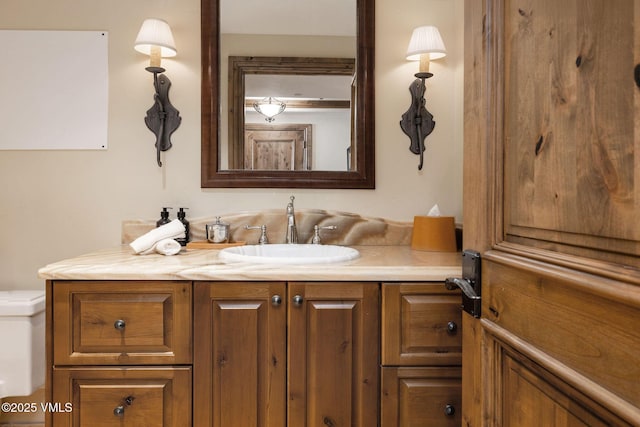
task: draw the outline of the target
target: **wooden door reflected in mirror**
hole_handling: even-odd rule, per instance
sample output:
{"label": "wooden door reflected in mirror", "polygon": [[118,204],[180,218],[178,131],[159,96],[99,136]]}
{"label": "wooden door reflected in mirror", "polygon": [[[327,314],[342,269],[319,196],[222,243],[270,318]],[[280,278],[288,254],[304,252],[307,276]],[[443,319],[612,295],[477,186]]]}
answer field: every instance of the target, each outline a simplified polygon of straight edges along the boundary
{"label": "wooden door reflected in mirror", "polygon": [[310,170],[313,163],[312,125],[308,124],[275,125],[267,124],[246,124],[244,130],[244,160],[243,169],[248,170],[301,171]]}

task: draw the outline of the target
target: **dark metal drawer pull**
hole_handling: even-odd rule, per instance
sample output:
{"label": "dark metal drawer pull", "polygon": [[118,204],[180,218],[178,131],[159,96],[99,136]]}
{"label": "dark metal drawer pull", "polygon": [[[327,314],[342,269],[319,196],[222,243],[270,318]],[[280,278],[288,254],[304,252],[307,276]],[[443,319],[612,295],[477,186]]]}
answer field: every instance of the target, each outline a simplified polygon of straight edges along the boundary
{"label": "dark metal drawer pull", "polygon": [[444,412],[446,416],[454,416],[456,411],[454,406],[450,404],[447,404],[445,407]]}
{"label": "dark metal drawer pull", "polygon": [[456,323],[452,321],[449,321],[447,325],[447,333],[451,335],[455,335],[457,331],[457,327],[458,328]]}
{"label": "dark metal drawer pull", "polygon": [[114,328],[121,331],[125,329],[126,325],[125,321],[120,319],[119,319],[114,322]]}

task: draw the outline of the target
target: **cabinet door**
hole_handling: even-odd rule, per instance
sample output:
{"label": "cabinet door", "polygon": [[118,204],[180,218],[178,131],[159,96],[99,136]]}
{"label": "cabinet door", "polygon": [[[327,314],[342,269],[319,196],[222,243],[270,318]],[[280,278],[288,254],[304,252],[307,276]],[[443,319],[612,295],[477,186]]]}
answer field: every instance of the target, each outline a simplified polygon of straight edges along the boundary
{"label": "cabinet door", "polygon": [[452,427],[461,425],[461,369],[440,367],[418,368],[384,367],[382,370],[381,427]]}
{"label": "cabinet door", "polygon": [[57,427],[187,427],[191,426],[191,367],[167,367],[151,368],[135,367],[115,368],[88,368],[55,368],[53,372],[53,396],[51,402],[46,402],[47,412],[52,413],[53,425]]}
{"label": "cabinet door", "polygon": [[288,418],[289,426],[304,427],[353,426],[369,427],[378,425],[379,313],[379,289],[376,283],[289,283],[289,335]]}
{"label": "cabinet door", "polygon": [[286,300],[284,283],[221,283],[197,282],[195,286],[194,357],[194,425],[200,427],[210,426],[219,427],[237,426],[248,427],[281,427],[286,425],[286,338]]}
{"label": "cabinet door", "polygon": [[382,284],[382,364],[398,366],[417,365],[442,365],[449,366],[461,364],[462,341],[461,326],[460,294],[446,289],[443,283],[404,283]]}

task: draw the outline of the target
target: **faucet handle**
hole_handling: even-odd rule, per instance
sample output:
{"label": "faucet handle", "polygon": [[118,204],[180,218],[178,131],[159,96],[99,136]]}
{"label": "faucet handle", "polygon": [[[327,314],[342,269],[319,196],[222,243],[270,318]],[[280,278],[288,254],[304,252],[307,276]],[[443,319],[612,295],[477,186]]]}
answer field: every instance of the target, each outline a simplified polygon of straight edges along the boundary
{"label": "faucet handle", "polygon": [[261,234],[258,240],[258,244],[268,244],[268,238],[266,232],[266,225],[256,226],[251,226],[247,225],[246,224],[245,229],[249,230],[252,229],[257,229],[261,230]]}
{"label": "faucet handle", "polygon": [[336,230],[338,226],[334,225],[324,226],[315,225],[314,228],[314,235],[312,239],[312,244],[321,244],[320,231],[321,230]]}

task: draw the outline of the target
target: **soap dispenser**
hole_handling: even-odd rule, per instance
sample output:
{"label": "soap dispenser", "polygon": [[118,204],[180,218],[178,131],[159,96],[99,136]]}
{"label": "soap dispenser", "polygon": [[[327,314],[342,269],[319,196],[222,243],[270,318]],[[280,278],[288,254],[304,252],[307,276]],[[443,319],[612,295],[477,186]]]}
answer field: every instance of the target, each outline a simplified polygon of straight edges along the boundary
{"label": "soap dispenser", "polygon": [[189,209],[187,208],[179,208],[179,211],[177,215],[178,219],[181,221],[185,228],[185,237],[183,238],[178,238],[174,240],[178,241],[181,245],[182,246],[186,246],[186,245],[190,240],[190,227],[189,223],[185,218],[186,212],[185,214],[184,209]]}
{"label": "soap dispenser", "polygon": [[159,227],[170,222],[168,209],[173,209],[169,207],[163,207],[160,215],[161,215],[160,219],[156,222],[156,227]]}

